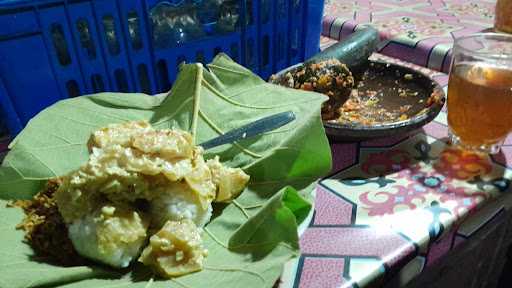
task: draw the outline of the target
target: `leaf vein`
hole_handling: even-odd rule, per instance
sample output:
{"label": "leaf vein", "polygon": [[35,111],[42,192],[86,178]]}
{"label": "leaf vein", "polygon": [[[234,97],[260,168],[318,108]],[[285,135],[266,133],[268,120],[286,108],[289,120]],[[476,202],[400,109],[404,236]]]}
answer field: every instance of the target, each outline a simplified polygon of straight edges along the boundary
{"label": "leaf vein", "polygon": [[[45,167],[52,173],[54,177],[57,177],[57,173],[47,164],[43,161],[35,154],[32,152],[28,150],[25,150],[25,152],[33,156],[33,158],[39,162]],[[24,177],[26,176],[22,173],[19,174]],[[14,166],[10,166],[13,167],[14,169]],[[17,171],[19,171],[18,169]]]}
{"label": "leaf vein", "polygon": [[246,211],[243,206],[238,203],[237,200],[233,200],[232,202],[244,215],[247,219],[251,217],[249,215]]}
{"label": "leaf vein", "polygon": [[206,266],[205,264],[204,269],[209,270],[215,271],[234,272],[242,272],[247,273],[256,277],[264,283],[266,282],[264,277],[258,273],[253,271],[248,270],[235,267],[231,267],[227,266],[223,267],[218,267]]}
{"label": "leaf vein", "polygon": [[228,245],[224,243],[219,239],[206,227],[204,227],[204,231],[218,244],[223,247],[223,248],[228,249]]}
{"label": "leaf vein", "polygon": [[251,73],[247,71],[239,71],[231,69],[230,69],[220,66],[213,64],[211,64],[211,63],[207,65],[208,68],[212,67],[217,69],[226,71],[234,73],[239,75],[246,76],[254,77],[255,76]]}
{"label": "leaf vein", "polygon": [[62,102],[61,105],[72,108],[76,109],[81,110],[92,112],[97,115],[103,116],[107,118],[111,118],[123,121],[130,121],[130,119],[122,117],[117,114],[111,113],[110,114],[104,113],[103,114],[101,110],[96,110],[90,109],[82,105],[75,105],[74,106],[75,102]]}
{"label": "leaf vein", "polygon": [[203,85],[204,83],[207,89],[208,89],[215,95],[229,103],[235,106],[246,108],[257,109],[265,110],[268,109],[272,109],[282,107],[289,106],[289,104],[284,104],[277,106],[260,106],[250,105],[242,103],[235,101],[230,98],[229,98],[224,95],[205,80],[203,80]]}
{"label": "leaf vein", "polygon": [[182,108],[188,104],[189,104],[190,101],[193,101],[193,99],[191,98],[184,101],[177,107],[175,112],[171,114],[164,117],[158,121],[152,124],[155,125],[159,125],[163,123],[168,121],[168,120],[172,119],[180,112]]}
{"label": "leaf vein", "polygon": [[96,128],[98,125],[97,123],[93,123],[82,121],[72,118],[63,115],[59,115],[59,117],[60,117],[67,120],[83,125]]}

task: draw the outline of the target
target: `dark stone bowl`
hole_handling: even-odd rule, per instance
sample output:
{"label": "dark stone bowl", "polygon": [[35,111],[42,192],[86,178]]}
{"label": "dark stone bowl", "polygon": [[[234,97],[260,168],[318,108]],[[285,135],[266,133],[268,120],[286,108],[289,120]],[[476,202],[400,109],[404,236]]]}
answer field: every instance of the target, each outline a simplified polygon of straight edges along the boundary
{"label": "dark stone bowl", "polygon": [[[432,121],[440,113],[445,101],[445,94],[441,86],[429,77],[415,70],[405,67],[393,64],[376,61],[369,61],[367,66],[359,69],[353,74],[357,81],[363,81],[364,89],[382,92],[379,102],[382,107],[390,111],[404,105],[413,105],[406,113],[408,119],[400,121],[379,123],[370,125],[366,125],[358,123],[353,123],[341,124],[324,121],[324,127],[329,138],[334,141],[347,142],[362,141],[377,138],[387,137],[406,133],[419,128]],[[299,64],[291,67],[276,74],[273,82],[278,83],[280,76],[301,66],[303,64]],[[418,92],[415,96],[399,97],[398,87],[413,92]],[[430,105],[427,105],[429,99],[432,95],[436,96],[437,101]],[[365,79],[361,80],[361,75],[367,71]],[[403,76],[409,74],[407,78]]]}

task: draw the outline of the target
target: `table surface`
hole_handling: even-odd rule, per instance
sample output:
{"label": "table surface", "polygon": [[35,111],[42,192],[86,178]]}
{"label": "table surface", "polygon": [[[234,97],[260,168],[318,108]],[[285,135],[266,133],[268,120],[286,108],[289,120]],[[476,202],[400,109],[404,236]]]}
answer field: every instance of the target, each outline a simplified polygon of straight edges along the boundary
{"label": "table surface", "polygon": [[322,34],[333,39],[340,40],[352,33],[358,27],[365,24],[370,24],[378,29],[382,39],[386,39],[384,47],[380,51],[381,53],[436,70],[447,72],[451,61],[451,48],[453,44],[454,38],[488,29],[493,27],[495,0],[466,1],[462,0],[433,0],[429,1],[413,0],[356,0],[350,1],[326,0],[325,4]]}
{"label": "table surface", "polygon": [[[351,287],[355,284],[359,287],[364,287],[371,283],[381,283],[399,274],[404,284],[451,250],[471,237],[475,232],[498,216],[503,209],[503,204],[492,200],[509,190],[512,174],[508,167],[512,167],[512,136],[507,139],[501,153],[489,158],[452,149],[445,142],[447,131],[446,109],[435,120],[421,129],[410,134],[357,143],[332,143],[333,168],[332,174],[319,182],[316,190],[315,211],[300,240],[302,254],[298,259],[287,264],[281,281],[281,287]],[[421,71],[445,86],[448,82],[446,74],[379,54],[374,54],[372,58],[402,65]],[[324,37],[321,42],[324,48],[336,42]],[[0,141],[0,151],[6,150],[7,140],[3,137]],[[485,205],[486,212],[468,218]]]}
{"label": "table surface", "polygon": [[[504,207],[499,198],[510,186],[512,159],[512,137],[508,138],[500,154],[490,157],[472,154],[453,149],[446,144],[447,128],[446,110],[443,110],[434,121],[414,133],[359,143],[332,143],[333,173],[319,182],[316,190],[315,211],[300,240],[302,254],[298,259],[287,264],[281,280],[281,287],[364,287],[371,283],[382,283],[399,274],[404,284],[456,247],[468,239],[482,227],[500,215]],[[447,83],[447,75],[443,73],[376,53],[372,58],[410,67],[430,76],[445,87]],[[6,138],[0,137],[0,162],[7,145]],[[324,48],[334,43],[333,39],[323,37],[321,43]]]}
{"label": "table surface", "polygon": [[[399,274],[404,285],[451,250],[461,244],[503,212],[504,204],[499,199],[510,187],[512,159],[512,136],[507,139],[501,153],[491,157],[461,151],[447,145],[447,116],[445,108],[435,120],[418,131],[405,135],[357,143],[331,143],[334,166],[332,174],[319,182],[316,192],[315,213],[300,240],[302,254],[298,260],[288,265],[281,283],[282,287],[351,287],[355,284],[359,287],[364,287],[371,283],[382,283]],[[446,88],[448,78],[446,74],[375,53],[373,58],[406,66],[419,70],[433,78]],[[324,47],[332,44],[332,40],[323,38],[321,43]]]}

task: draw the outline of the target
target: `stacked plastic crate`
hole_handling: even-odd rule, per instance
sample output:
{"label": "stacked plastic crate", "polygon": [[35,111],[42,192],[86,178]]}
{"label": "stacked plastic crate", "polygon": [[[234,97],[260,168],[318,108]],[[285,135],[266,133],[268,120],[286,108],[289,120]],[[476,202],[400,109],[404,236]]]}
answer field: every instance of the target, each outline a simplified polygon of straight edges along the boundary
{"label": "stacked plastic crate", "polygon": [[275,72],[305,59],[318,51],[323,1],[317,0],[156,0],[130,1],[107,0],[10,0],[0,2],[0,107],[4,112],[6,124],[12,135],[16,135],[36,113],[57,101],[70,97],[104,91],[141,92],[152,94],[168,90],[176,78],[179,64],[183,61],[209,63],[217,53],[223,52],[264,78]]}

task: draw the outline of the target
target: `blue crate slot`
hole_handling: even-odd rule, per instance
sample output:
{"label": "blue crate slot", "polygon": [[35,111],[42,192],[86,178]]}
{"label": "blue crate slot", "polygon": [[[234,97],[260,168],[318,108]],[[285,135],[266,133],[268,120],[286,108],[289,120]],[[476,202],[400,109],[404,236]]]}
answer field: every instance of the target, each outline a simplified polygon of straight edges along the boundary
{"label": "blue crate slot", "polygon": [[[273,73],[304,60],[318,51],[324,1],[318,0],[158,0],[125,1],[115,0],[10,0],[0,2],[0,116],[12,135],[16,135],[32,117],[45,108],[61,99],[105,91],[136,92],[155,94],[169,90],[179,71],[179,65],[183,62],[209,62],[221,51],[266,79]],[[212,9],[211,3],[220,3],[219,9]]]}

